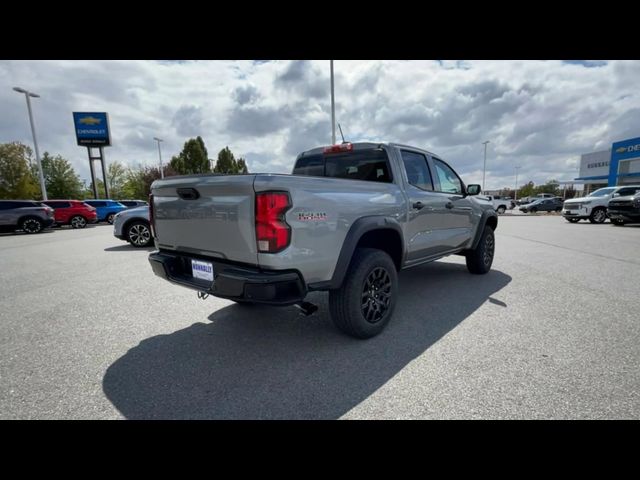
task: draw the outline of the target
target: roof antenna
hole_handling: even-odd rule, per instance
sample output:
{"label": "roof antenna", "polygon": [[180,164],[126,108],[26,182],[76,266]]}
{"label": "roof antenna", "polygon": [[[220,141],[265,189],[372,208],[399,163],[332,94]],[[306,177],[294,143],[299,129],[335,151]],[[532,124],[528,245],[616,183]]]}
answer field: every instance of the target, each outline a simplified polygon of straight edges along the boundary
{"label": "roof antenna", "polygon": [[342,144],[347,143],[344,138],[344,136],[340,125],[338,122],[338,125],[342,139]]}

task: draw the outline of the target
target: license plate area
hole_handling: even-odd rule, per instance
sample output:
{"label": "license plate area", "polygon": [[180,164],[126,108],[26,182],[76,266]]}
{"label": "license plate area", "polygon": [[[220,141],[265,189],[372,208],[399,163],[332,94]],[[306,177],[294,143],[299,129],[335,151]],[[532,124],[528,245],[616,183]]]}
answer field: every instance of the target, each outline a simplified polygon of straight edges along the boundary
{"label": "license plate area", "polygon": [[197,279],[204,280],[210,282],[214,282],[214,274],[213,263],[195,259],[191,259],[191,268],[192,276]]}

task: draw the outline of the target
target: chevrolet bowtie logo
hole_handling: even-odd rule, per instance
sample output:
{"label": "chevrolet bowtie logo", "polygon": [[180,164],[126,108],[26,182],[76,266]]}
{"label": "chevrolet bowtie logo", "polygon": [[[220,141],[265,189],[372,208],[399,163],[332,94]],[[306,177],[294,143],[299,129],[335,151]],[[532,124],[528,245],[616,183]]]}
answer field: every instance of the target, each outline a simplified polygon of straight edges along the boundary
{"label": "chevrolet bowtie logo", "polygon": [[90,117],[84,117],[79,120],[79,123],[89,125],[96,125],[100,123],[101,123],[101,119],[89,116]]}

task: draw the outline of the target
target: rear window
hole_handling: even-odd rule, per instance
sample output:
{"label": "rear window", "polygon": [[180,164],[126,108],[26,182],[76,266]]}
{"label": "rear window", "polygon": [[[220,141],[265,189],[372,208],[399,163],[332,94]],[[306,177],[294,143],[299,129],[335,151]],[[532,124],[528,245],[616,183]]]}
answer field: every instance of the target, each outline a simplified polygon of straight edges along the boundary
{"label": "rear window", "polygon": [[298,175],[323,176],[328,177],[359,180],[383,182],[388,183],[392,181],[392,177],[386,152],[381,149],[369,149],[335,154],[319,154],[300,157],[292,173]]}

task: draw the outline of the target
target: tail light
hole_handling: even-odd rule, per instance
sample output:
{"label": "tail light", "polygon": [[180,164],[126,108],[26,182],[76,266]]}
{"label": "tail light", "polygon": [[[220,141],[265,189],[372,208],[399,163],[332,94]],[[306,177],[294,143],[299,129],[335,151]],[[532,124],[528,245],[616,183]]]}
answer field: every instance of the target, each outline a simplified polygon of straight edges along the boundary
{"label": "tail light", "polygon": [[155,224],[154,211],[153,194],[150,194],[148,198],[149,208],[149,220],[150,226],[151,234],[154,239],[156,235],[155,232]]}
{"label": "tail light", "polygon": [[256,194],[256,236],[258,251],[265,253],[275,253],[281,251],[289,245],[291,234],[290,226],[286,223],[284,214],[291,206],[289,195],[285,192],[262,192]]}
{"label": "tail light", "polygon": [[353,151],[353,144],[349,143],[343,143],[341,144],[337,144],[325,147],[323,150],[323,154],[340,153]]}

